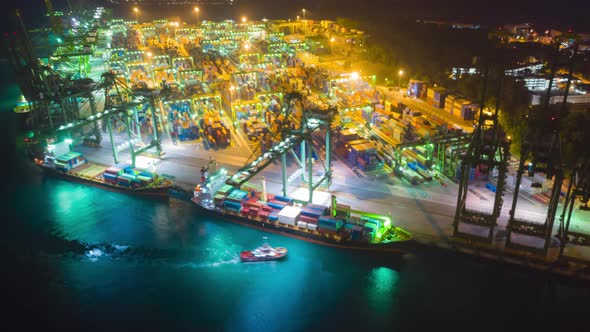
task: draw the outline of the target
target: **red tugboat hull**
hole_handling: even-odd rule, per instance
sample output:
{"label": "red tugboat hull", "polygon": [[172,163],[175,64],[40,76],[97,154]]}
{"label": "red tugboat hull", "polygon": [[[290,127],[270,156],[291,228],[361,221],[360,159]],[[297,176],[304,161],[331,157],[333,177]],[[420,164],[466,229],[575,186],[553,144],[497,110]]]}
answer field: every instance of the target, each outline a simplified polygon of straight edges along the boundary
{"label": "red tugboat hull", "polygon": [[242,251],[240,254],[240,260],[243,262],[253,262],[270,261],[279,260],[283,258],[287,255],[287,248],[278,247],[274,249],[278,250],[277,251],[277,254],[273,256],[267,256],[261,257],[253,255],[253,251]]}

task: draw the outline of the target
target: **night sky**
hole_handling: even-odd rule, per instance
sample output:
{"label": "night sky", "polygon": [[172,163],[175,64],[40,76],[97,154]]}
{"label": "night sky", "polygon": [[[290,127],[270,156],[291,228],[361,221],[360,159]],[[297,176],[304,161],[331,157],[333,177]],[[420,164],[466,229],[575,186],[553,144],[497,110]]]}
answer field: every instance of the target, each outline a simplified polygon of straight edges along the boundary
{"label": "night sky", "polygon": [[[585,31],[590,32],[590,21],[587,16],[590,9],[590,0],[562,0],[558,1],[540,0],[426,0],[407,1],[391,0],[235,0],[235,7],[262,12],[269,16],[273,14],[284,17],[304,7],[311,13],[317,13],[323,16],[343,16],[369,18],[379,22],[400,18],[411,19],[415,18],[457,20],[468,23],[477,23],[494,26],[499,24],[523,22],[527,21],[539,24],[541,28],[554,27],[562,29],[573,28],[577,31]],[[20,8],[31,16],[45,10],[43,0],[6,0],[2,2],[4,8]],[[66,4],[65,0],[53,0],[54,7],[61,8]],[[85,1],[101,5],[108,4],[107,0]],[[5,16],[12,11],[4,10],[1,16]],[[78,0],[70,0],[74,3]]]}

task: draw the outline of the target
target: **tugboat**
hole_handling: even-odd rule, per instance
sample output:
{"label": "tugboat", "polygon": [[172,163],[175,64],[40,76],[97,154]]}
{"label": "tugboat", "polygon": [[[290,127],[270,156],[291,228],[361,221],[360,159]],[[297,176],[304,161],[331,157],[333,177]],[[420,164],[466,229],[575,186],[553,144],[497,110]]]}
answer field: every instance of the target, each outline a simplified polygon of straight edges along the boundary
{"label": "tugboat", "polygon": [[287,255],[287,249],[283,247],[272,248],[269,244],[266,243],[252,251],[242,251],[240,255],[241,262],[253,262],[264,261],[279,260]]}

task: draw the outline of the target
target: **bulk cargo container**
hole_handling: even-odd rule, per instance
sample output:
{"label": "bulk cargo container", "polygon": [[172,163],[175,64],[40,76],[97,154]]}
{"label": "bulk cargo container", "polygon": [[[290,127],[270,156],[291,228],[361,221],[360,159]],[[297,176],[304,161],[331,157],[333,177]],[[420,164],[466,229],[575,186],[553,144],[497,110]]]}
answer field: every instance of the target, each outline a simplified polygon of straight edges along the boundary
{"label": "bulk cargo container", "polygon": [[318,218],[323,215],[322,214],[320,211],[312,209],[307,208],[303,208],[300,215],[314,218]]}
{"label": "bulk cargo container", "polygon": [[229,185],[225,184],[227,185],[223,185],[217,192],[218,194],[222,194],[222,195],[226,196],[232,192],[235,188],[233,186]]}
{"label": "bulk cargo container", "polygon": [[281,210],[286,206],[287,206],[285,202],[273,201],[271,201],[267,203],[269,207],[273,208],[274,209]]}
{"label": "bulk cargo container", "polygon": [[244,204],[244,205],[248,207],[260,209],[263,206],[260,203],[256,202],[249,201]]}
{"label": "bulk cargo container", "polygon": [[294,199],[278,195],[276,195],[274,199],[277,201],[282,202],[284,202],[288,204],[292,204]]}
{"label": "bulk cargo container", "polygon": [[136,177],[137,176],[127,173],[125,173],[119,176],[122,177],[129,179],[131,181],[135,179]]}
{"label": "bulk cargo container", "polygon": [[298,221],[297,224],[297,226],[303,228],[307,228],[307,223],[302,221]]}
{"label": "bulk cargo container", "polygon": [[337,234],[337,230],[333,229],[328,229],[320,226],[319,225],[317,229],[320,233],[332,235],[336,235]]}
{"label": "bulk cargo container", "polygon": [[242,209],[242,205],[239,203],[231,201],[225,200],[223,204],[225,209],[237,212],[240,212]]}
{"label": "bulk cargo container", "polygon": [[338,219],[334,217],[324,216],[323,216],[318,219],[318,226],[324,228],[330,229],[337,230],[341,228],[343,224],[341,219]]}
{"label": "bulk cargo container", "polygon": [[132,167],[131,166],[127,166],[123,168],[123,170],[125,174],[129,174],[134,175],[135,173]]}
{"label": "bulk cargo container", "polygon": [[247,199],[248,193],[248,192],[241,190],[233,190],[228,196],[227,194],[226,200],[242,203]]}
{"label": "bulk cargo container", "polygon": [[267,220],[270,214],[270,212],[269,211],[265,211],[263,210],[259,212],[258,215],[262,220]]}
{"label": "bulk cargo container", "polygon": [[325,215],[327,212],[329,207],[315,204],[307,204],[306,207],[307,208],[319,211],[322,215]]}
{"label": "bulk cargo container", "polygon": [[315,224],[308,223],[307,225],[307,229],[314,231],[317,231],[317,227],[319,227]]}
{"label": "bulk cargo container", "polygon": [[309,216],[300,215],[299,218],[300,221],[305,221],[303,222],[317,224],[318,222],[318,218],[308,217]]}
{"label": "bulk cargo container", "polygon": [[278,222],[291,225],[295,225],[298,218],[301,212],[301,208],[293,206],[285,206],[278,214]]}
{"label": "bulk cargo container", "polygon": [[272,212],[271,214],[270,212],[268,219],[271,221],[277,221],[278,219],[278,212]]}
{"label": "bulk cargo container", "polygon": [[104,173],[107,174],[118,176],[122,174],[123,172],[123,170],[119,168],[112,166],[114,167],[110,167],[105,170]]}

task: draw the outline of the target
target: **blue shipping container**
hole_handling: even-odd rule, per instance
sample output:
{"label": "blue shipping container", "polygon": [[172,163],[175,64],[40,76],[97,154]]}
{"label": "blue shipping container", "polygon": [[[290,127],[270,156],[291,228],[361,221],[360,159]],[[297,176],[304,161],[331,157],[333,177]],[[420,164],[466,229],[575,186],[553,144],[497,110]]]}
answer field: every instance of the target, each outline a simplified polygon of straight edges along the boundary
{"label": "blue shipping container", "polygon": [[293,199],[287,197],[276,195],[275,198],[275,200],[287,203],[289,203],[289,204],[293,202]]}
{"label": "blue shipping container", "polygon": [[491,183],[486,183],[486,188],[495,193],[496,191],[496,186],[495,186]]}
{"label": "blue shipping container", "polygon": [[278,203],[268,202],[267,205],[272,208],[275,209],[282,210],[284,207],[284,205],[276,204]]}

